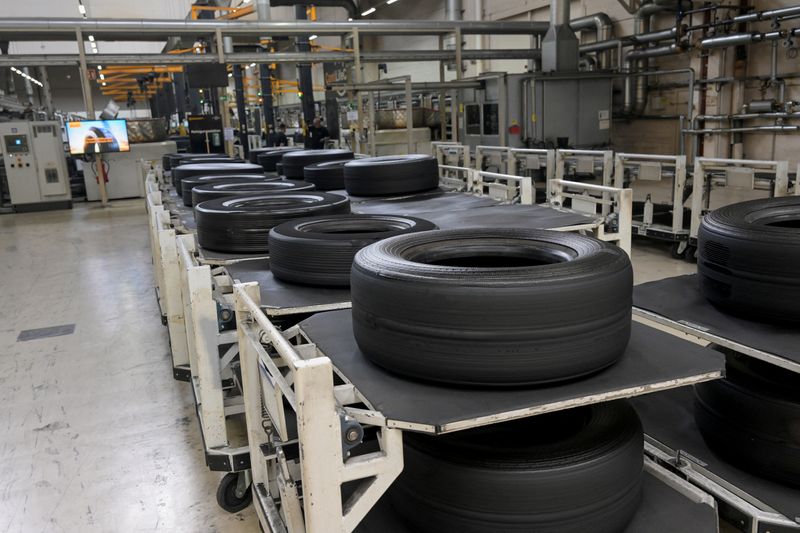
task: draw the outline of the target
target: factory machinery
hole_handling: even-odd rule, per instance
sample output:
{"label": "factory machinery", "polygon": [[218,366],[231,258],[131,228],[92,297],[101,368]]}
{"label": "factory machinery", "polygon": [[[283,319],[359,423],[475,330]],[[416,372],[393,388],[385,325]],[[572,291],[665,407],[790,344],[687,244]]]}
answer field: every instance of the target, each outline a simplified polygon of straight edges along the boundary
{"label": "factory machinery", "polygon": [[[712,344],[793,372],[800,370],[795,352],[797,331],[731,318],[702,301],[693,275],[669,279],[634,288],[634,332],[623,360],[599,375],[563,386],[512,390],[461,389],[454,396],[450,387],[404,379],[364,361],[353,340],[350,290],[297,285],[274,278],[267,254],[219,253],[198,245],[195,215],[176,195],[169,178],[154,161],[147,182],[153,256],[160,304],[170,335],[175,375],[192,381],[209,468],[226,471],[217,500],[228,510],[239,510],[253,498],[261,526],[267,531],[409,531],[383,495],[404,469],[404,443],[418,434],[447,435],[500,423],[632,397],[645,427],[644,498],[627,531],[718,531],[720,518],[742,531],[799,531],[797,490],[745,474],[713,455],[687,423],[691,418],[691,395],[684,386],[721,378],[725,364],[719,351],[697,345]],[[628,250],[631,231],[631,190],[619,188],[614,166],[641,164],[640,174],[655,173],[648,164],[683,169],[684,161],[657,156],[569,150],[479,148],[473,160],[469,146],[440,142],[436,147],[440,187],[451,192],[371,199],[351,197],[352,212],[408,213],[430,220],[446,232],[472,226],[544,228],[591,233]],[[717,172],[729,167],[763,171],[769,163],[734,160],[697,160],[694,167]],[[544,177],[546,205],[535,204],[537,180],[518,171],[535,167]],[[578,168],[591,169],[599,183],[571,180]],[[505,166],[486,171],[472,162],[488,160]],[[782,185],[785,163],[772,165]],[[709,188],[724,183],[710,171]]]}

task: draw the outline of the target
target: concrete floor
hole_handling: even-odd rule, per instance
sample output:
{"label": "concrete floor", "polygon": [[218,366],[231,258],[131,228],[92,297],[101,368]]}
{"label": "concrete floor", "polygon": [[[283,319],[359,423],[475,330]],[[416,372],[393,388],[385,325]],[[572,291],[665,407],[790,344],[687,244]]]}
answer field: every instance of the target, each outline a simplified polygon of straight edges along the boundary
{"label": "concrete floor", "polygon": [[[172,379],[166,328],[161,325],[155,297],[145,214],[142,200],[118,201],[106,210],[94,204],[78,204],[70,211],[0,216],[0,286],[4,299],[0,314],[0,474],[0,532],[230,532],[259,531],[252,507],[232,516],[218,508],[214,496],[221,474],[206,469],[189,385]],[[636,283],[695,271],[694,265],[668,258],[668,247],[637,240],[633,255]],[[74,324],[73,334],[27,341],[16,340],[22,330]]]}
{"label": "concrete floor", "polygon": [[[0,312],[0,527],[0,532],[226,532],[259,531],[252,508],[231,516],[216,505],[215,493],[221,474],[206,470],[189,384],[172,380],[166,328],[161,325],[154,293],[145,211],[141,200],[116,202],[106,210],[94,204],[77,204],[74,210],[0,216],[0,289],[4,297]],[[76,324],[72,335],[17,342],[20,330]]]}

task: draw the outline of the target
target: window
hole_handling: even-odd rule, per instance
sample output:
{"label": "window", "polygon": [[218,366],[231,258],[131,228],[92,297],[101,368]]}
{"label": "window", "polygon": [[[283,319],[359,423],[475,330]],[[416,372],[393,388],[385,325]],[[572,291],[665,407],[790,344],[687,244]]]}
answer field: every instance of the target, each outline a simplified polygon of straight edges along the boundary
{"label": "window", "polygon": [[467,104],[465,108],[466,128],[466,133],[469,135],[481,135],[480,107],[479,104]]}

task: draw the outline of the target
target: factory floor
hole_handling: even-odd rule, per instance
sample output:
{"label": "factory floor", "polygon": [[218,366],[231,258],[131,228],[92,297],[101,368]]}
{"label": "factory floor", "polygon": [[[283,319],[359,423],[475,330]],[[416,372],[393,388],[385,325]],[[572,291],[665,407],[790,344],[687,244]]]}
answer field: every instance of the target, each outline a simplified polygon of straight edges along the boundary
{"label": "factory floor", "polygon": [[[167,331],[161,324],[154,291],[145,209],[141,200],[115,201],[107,209],[95,204],[77,204],[73,210],[0,216],[0,286],[3,296],[0,323],[0,532],[222,532],[259,531],[252,506],[239,514],[227,514],[216,505],[215,493],[221,474],[207,471],[189,385],[172,380]],[[692,272],[695,265],[670,259],[666,246],[636,240],[633,255],[636,283]],[[45,331],[26,331],[65,326]]]}

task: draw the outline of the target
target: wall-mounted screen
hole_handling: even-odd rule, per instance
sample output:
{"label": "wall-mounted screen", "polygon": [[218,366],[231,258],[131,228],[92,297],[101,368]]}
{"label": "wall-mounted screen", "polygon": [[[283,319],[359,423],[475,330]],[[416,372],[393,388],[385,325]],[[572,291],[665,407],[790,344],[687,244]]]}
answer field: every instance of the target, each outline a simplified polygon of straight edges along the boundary
{"label": "wall-mounted screen", "polygon": [[75,155],[117,152],[126,152],[130,150],[126,121],[121,119],[116,120],[93,120],[73,121],[67,122],[67,129],[70,154]]}

